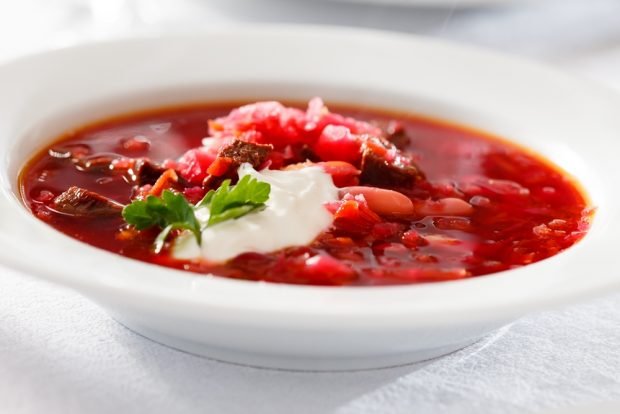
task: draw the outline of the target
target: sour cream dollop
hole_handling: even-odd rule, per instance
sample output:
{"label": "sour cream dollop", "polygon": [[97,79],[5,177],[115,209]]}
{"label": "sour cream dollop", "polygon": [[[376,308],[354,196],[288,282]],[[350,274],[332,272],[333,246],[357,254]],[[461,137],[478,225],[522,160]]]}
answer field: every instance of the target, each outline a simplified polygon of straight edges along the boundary
{"label": "sour cream dollop", "polygon": [[[245,252],[265,253],[291,246],[309,244],[332,223],[333,217],[325,207],[325,203],[338,199],[338,190],[333,183],[331,176],[318,167],[309,167],[289,171],[269,170],[255,171],[250,164],[244,164],[238,169],[239,178],[248,175],[271,185],[271,192],[265,209],[259,212],[248,214],[237,219],[225,221],[206,228],[202,233],[202,246],[198,245],[194,237],[187,235],[178,237],[172,250],[172,255],[179,259],[195,259],[202,258],[215,262],[225,261]],[[201,208],[195,214],[203,226],[209,218],[208,208]]]}

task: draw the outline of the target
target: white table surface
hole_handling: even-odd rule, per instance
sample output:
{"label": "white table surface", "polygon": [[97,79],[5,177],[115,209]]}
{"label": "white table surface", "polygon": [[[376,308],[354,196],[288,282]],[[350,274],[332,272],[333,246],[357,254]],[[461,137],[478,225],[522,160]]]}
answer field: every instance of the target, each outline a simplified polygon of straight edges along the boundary
{"label": "white table surface", "polygon": [[[0,413],[341,413],[534,413],[620,400],[620,294],[610,292],[609,297],[525,317],[477,344],[449,356],[421,365],[352,373],[298,373],[258,369],[222,363],[176,351],[144,339],[111,320],[102,309],[72,291],[0,267]],[[137,32],[184,31],[245,22],[290,22],[338,24],[399,30],[477,44],[536,58],[620,89],[620,0],[537,0],[496,8],[442,10],[395,8],[389,9],[331,1],[277,0],[191,0],[169,1],[77,0],[21,1],[0,0],[0,59],[5,60],[37,50]]]}

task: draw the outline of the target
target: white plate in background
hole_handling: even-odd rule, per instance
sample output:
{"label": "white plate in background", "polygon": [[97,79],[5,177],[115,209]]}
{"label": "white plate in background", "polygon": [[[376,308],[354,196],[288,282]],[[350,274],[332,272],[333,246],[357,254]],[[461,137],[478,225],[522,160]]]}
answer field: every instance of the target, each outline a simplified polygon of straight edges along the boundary
{"label": "white plate in background", "polygon": [[523,2],[523,0],[326,0],[345,3],[368,4],[376,5],[397,6],[426,7],[432,7],[452,9],[457,8],[465,8],[497,5]]}

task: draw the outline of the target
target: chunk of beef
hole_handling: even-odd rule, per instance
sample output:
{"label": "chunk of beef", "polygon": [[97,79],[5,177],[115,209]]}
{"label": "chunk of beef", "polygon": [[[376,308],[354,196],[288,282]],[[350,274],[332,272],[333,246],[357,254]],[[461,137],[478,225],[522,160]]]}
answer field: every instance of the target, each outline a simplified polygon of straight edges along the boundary
{"label": "chunk of beef", "polygon": [[410,144],[411,140],[406,131],[403,124],[397,121],[390,121],[387,125],[385,129],[385,138],[398,148],[398,149],[403,150],[407,148]]}
{"label": "chunk of beef", "polygon": [[250,163],[254,168],[258,168],[267,160],[273,149],[273,146],[269,144],[264,145],[242,141],[236,139],[230,144],[220,149],[216,158],[212,163],[207,170],[208,175],[203,182],[203,187],[207,187],[214,182],[214,177],[219,178],[223,177],[234,178],[236,169],[243,163]]}
{"label": "chunk of beef", "polygon": [[134,167],[132,169],[133,173],[132,178],[135,183],[140,186],[144,185],[149,184],[153,185],[164,173],[167,169],[160,165],[145,158],[141,158],[136,160]]}
{"label": "chunk of beef", "polygon": [[406,149],[411,143],[411,139],[407,133],[405,127],[402,122],[394,120],[376,120],[371,123],[382,130],[382,136],[400,150]]}
{"label": "chunk of beef", "polygon": [[373,137],[367,140],[363,147],[362,154],[360,183],[364,185],[371,185],[381,187],[411,188],[418,182],[425,179],[424,175],[411,159],[399,151],[395,146],[385,139]]}
{"label": "chunk of beef", "polygon": [[218,157],[220,157],[232,159],[233,163],[237,166],[243,163],[250,163],[255,168],[257,168],[266,161],[273,148],[273,146],[269,144],[265,145],[246,142],[239,140],[235,140],[233,143],[221,149],[218,154]]}
{"label": "chunk of beef", "polygon": [[74,186],[73,186],[55,198],[51,205],[54,210],[63,214],[81,217],[102,217],[120,215],[124,205],[94,192]]}

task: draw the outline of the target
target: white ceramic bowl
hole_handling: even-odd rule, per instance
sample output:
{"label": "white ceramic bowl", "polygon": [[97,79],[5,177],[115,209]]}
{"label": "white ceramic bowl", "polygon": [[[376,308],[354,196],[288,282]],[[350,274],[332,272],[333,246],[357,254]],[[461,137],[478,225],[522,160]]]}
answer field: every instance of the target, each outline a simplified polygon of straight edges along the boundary
{"label": "white ceramic bowl", "polygon": [[[109,310],[111,316],[142,335],[174,347],[222,360],[269,367],[318,370],[371,368],[412,362],[442,355],[466,345],[526,313],[619,288],[617,241],[619,228],[618,211],[620,100],[615,94],[541,66],[492,53],[415,37],[348,29],[279,27],[254,27],[189,36],[131,39],[75,47],[31,56],[0,67],[0,178],[1,182],[0,259],[3,264],[74,288]],[[392,287],[348,288],[293,286],[197,276],[112,255],[65,236],[31,216],[18,199],[17,173],[33,152],[67,129],[113,114],[181,102],[271,98],[306,99],[316,95],[339,102],[410,111],[451,120],[499,134],[534,149],[552,159],[581,182],[598,209],[592,229],[582,242],[553,258],[519,269],[462,281]]]}

